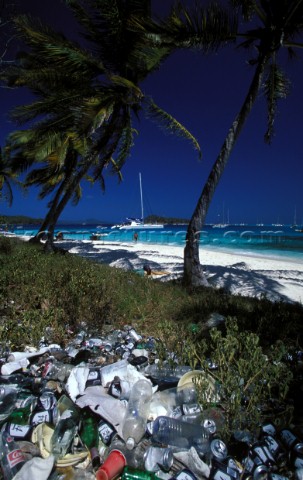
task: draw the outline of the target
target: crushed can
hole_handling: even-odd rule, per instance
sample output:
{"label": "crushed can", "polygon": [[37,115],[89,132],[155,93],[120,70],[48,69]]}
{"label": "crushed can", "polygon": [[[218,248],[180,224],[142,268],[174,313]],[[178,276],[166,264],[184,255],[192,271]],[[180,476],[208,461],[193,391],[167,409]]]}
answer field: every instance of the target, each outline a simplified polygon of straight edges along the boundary
{"label": "crushed can", "polygon": [[244,474],[244,478],[248,477],[252,477],[253,480],[263,480],[267,479],[269,471],[266,465],[265,465],[261,463],[257,464],[253,459],[248,456],[243,460]]}

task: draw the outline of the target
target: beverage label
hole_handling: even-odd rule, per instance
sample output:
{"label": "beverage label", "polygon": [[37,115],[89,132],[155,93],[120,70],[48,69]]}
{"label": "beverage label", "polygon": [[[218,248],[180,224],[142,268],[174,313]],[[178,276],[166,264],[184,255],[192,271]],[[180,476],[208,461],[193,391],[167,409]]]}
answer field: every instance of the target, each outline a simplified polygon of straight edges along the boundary
{"label": "beverage label", "polygon": [[31,425],[20,425],[12,423],[7,423],[6,425],[6,429],[5,429],[9,434],[10,435],[15,438],[25,438],[31,429]]}
{"label": "beverage label", "polygon": [[253,460],[249,457],[246,457],[242,463],[243,463],[245,471],[250,473],[252,472],[254,468],[254,464]]}
{"label": "beverage label", "polygon": [[34,413],[31,419],[31,424],[35,426],[41,423],[45,423],[53,421],[52,420],[52,418],[51,411],[47,410],[43,411],[42,411]]}
{"label": "beverage label", "polygon": [[101,438],[103,442],[107,445],[110,443],[112,437],[115,432],[115,431],[108,423],[104,422],[101,421],[98,426],[98,430]]}
{"label": "beverage label", "polygon": [[99,370],[90,370],[87,378],[88,382],[90,380],[95,380],[99,378]]}
{"label": "beverage label", "polygon": [[201,412],[201,408],[200,408],[199,404],[184,404],[182,408],[185,415],[190,415],[195,413],[199,413]]}
{"label": "beverage label", "polygon": [[289,448],[291,448],[291,447],[296,440],[296,439],[295,435],[290,431],[285,429],[280,432],[280,434],[282,439]]}
{"label": "beverage label", "polygon": [[213,480],[230,480],[233,478],[230,475],[225,472],[221,470],[216,470],[216,471],[213,476]]}
{"label": "beverage label", "polygon": [[276,429],[274,425],[270,423],[269,423],[262,425],[262,430],[265,434],[270,435],[272,436],[276,434]]}
{"label": "beverage label", "polygon": [[20,449],[16,449],[11,451],[7,454],[7,457],[8,463],[11,469],[13,468],[21,462],[25,462],[25,458],[21,450]]}
{"label": "beverage label", "polygon": [[273,453],[275,455],[279,449],[279,445],[278,443],[273,436],[269,435],[268,435],[264,437],[264,440],[268,447],[272,454]]}
{"label": "beverage label", "polygon": [[173,477],[177,480],[197,480],[197,477],[191,471],[187,469],[184,469],[182,470]]}
{"label": "beverage label", "polygon": [[265,464],[269,461],[268,460],[274,461],[274,459],[271,453],[267,447],[268,446],[261,445],[263,446],[257,446],[253,448],[253,450],[255,453],[264,464]]}

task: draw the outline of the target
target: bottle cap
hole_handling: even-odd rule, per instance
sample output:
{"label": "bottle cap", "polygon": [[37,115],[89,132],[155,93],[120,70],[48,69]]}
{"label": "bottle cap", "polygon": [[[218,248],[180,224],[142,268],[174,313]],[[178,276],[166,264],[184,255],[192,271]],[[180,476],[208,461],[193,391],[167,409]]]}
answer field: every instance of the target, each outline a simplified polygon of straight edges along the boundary
{"label": "bottle cap", "polygon": [[130,437],[126,440],[126,445],[127,449],[132,450],[135,446],[135,442],[134,438]]}

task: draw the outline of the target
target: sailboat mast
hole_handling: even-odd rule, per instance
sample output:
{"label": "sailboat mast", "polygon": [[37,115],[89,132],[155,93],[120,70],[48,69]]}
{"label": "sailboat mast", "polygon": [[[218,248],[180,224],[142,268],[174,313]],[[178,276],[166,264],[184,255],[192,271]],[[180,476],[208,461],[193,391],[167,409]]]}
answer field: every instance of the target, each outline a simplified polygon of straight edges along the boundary
{"label": "sailboat mast", "polygon": [[141,208],[141,214],[142,222],[144,222],[144,214],[143,205],[143,201],[142,186],[141,173],[139,173],[139,177],[140,191]]}

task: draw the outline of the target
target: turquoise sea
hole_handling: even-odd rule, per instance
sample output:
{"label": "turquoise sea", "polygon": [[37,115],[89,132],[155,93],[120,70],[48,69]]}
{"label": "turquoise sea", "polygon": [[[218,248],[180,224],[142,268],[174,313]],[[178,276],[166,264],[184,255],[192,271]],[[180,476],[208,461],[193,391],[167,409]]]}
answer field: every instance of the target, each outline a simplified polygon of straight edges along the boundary
{"label": "turquoise sea", "polygon": [[[285,225],[242,225],[228,225],[224,226],[208,225],[204,226],[200,238],[200,245],[213,249],[246,252],[250,254],[265,255],[272,255],[280,257],[287,257],[297,261],[303,261],[303,234],[302,227],[295,228]],[[63,232],[64,240],[79,241],[95,239],[106,242],[132,242],[135,231],[139,234],[138,242],[145,243],[169,245],[184,246],[186,237],[186,225],[165,225],[164,229],[146,230],[126,230],[112,229],[110,225],[85,224],[75,225],[62,224],[56,229],[56,233]],[[34,236],[38,228],[29,225],[14,227],[13,232],[18,235]]]}

